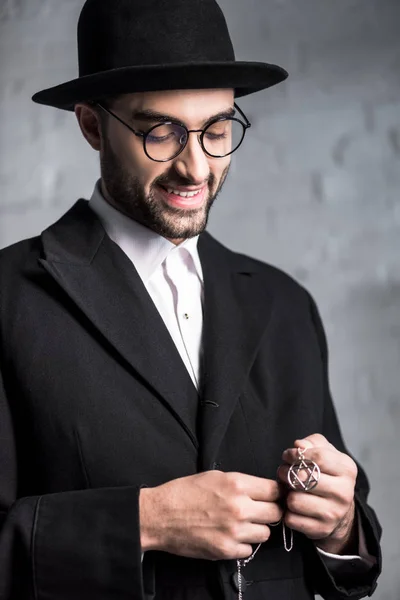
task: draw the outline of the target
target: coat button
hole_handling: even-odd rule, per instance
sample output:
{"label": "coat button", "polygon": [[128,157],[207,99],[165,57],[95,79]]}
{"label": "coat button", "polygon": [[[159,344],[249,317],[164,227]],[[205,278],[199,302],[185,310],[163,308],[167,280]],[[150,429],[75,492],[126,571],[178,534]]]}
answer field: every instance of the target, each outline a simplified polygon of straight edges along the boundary
{"label": "coat button", "polygon": [[212,467],[213,470],[217,470],[221,467],[221,463],[219,462],[213,462]]}
{"label": "coat button", "polygon": [[[231,582],[232,586],[236,592],[239,592],[239,577],[238,572],[236,572],[232,575],[231,580]],[[246,591],[247,584],[246,580],[243,575],[242,573],[241,575],[241,584],[242,592]]]}

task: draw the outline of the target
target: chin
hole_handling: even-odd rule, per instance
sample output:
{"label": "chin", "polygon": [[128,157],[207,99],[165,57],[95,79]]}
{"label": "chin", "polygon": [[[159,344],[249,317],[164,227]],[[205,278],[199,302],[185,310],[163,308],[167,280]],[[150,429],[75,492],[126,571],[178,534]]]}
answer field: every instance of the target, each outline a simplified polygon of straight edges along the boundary
{"label": "chin", "polygon": [[202,223],[195,226],[192,223],[187,226],[182,226],[178,228],[173,228],[170,224],[166,224],[160,228],[160,234],[169,239],[175,239],[184,240],[195,237],[200,234],[204,231],[206,227],[206,223]]}

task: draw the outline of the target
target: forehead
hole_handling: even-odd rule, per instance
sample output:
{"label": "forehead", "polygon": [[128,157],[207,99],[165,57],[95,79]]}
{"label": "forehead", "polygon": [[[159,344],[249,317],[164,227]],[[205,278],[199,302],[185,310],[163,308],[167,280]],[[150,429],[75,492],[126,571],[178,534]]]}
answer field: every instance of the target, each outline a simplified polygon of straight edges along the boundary
{"label": "forehead", "polygon": [[233,89],[214,89],[212,90],[176,90],[157,92],[147,92],[123,95],[119,98],[116,105],[125,111],[132,112],[151,110],[173,116],[180,120],[195,125],[202,123],[211,116],[225,110],[232,108],[234,104],[234,93]]}

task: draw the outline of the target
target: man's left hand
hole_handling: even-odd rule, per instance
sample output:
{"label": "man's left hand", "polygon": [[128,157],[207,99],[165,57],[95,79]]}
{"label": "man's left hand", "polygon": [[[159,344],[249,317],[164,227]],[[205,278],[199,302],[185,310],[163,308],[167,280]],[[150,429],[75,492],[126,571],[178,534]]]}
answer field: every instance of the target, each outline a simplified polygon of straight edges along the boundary
{"label": "man's left hand", "polygon": [[[354,541],[355,516],[354,490],[358,470],[355,462],[347,455],[339,451],[321,434],[313,434],[301,440],[296,440],[293,448],[285,450],[282,456],[283,464],[279,467],[277,475],[279,480],[287,485],[289,490],[286,501],[287,508],[284,518],[285,524],[292,529],[302,533],[314,541],[320,549],[336,554],[348,553]],[[299,460],[298,448],[307,449],[304,455],[304,459],[313,461],[319,466],[321,474],[318,484],[308,492],[292,490],[288,483],[288,472],[291,465]]]}

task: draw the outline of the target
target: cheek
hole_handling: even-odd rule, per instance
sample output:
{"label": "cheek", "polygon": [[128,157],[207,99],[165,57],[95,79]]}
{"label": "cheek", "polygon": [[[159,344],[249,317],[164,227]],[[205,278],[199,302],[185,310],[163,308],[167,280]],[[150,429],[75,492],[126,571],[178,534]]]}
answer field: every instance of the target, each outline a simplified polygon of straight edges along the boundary
{"label": "cheek", "polygon": [[214,176],[215,180],[215,186],[218,186],[222,180],[226,177],[227,171],[229,169],[230,165],[230,160],[222,160],[222,159],[218,161],[218,163],[211,164],[210,167],[211,172]]}
{"label": "cheek", "polygon": [[123,163],[124,168],[131,176],[136,178],[144,188],[146,193],[148,193],[155,178],[162,174],[162,169],[157,164],[146,157],[140,144],[134,143],[127,144],[119,144],[118,153]]}
{"label": "cheek", "polygon": [[109,144],[114,152],[125,167],[138,167],[145,156],[143,150],[141,139],[136,137],[128,131],[123,130],[121,134],[120,129],[114,129],[109,132]]}
{"label": "cheek", "polygon": [[135,176],[140,170],[140,163],[141,161],[140,150],[134,142],[128,138],[115,136],[111,141],[111,147],[118,161],[126,172]]}

